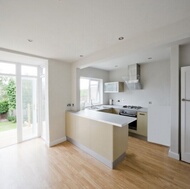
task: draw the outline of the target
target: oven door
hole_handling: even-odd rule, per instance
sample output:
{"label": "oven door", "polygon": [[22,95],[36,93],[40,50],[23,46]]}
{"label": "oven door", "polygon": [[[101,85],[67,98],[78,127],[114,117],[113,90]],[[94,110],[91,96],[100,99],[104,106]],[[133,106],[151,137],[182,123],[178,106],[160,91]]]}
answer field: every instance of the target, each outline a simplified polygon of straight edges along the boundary
{"label": "oven door", "polygon": [[[128,124],[129,128],[129,129],[133,130],[137,130],[137,120],[134,121]],[[130,116],[129,115],[129,117],[130,117]]]}
{"label": "oven door", "polygon": [[[133,130],[137,130],[137,120],[134,121],[128,124],[129,128],[129,129]],[[138,117],[136,115],[124,114],[121,112],[120,111],[119,115],[131,117],[136,117],[134,118]]]}

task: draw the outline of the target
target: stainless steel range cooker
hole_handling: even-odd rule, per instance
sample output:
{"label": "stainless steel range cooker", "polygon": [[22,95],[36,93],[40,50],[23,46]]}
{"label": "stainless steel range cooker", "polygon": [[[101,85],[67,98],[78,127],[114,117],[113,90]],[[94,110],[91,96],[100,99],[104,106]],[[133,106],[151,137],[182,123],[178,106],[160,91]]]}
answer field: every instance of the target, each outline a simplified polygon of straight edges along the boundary
{"label": "stainless steel range cooker", "polygon": [[[139,106],[133,106],[129,105],[125,105],[122,107],[124,108],[119,111],[119,115],[131,117],[133,117],[137,118],[137,110],[141,109],[143,107]],[[136,130],[137,130],[137,121],[135,121],[129,124],[129,129]]]}

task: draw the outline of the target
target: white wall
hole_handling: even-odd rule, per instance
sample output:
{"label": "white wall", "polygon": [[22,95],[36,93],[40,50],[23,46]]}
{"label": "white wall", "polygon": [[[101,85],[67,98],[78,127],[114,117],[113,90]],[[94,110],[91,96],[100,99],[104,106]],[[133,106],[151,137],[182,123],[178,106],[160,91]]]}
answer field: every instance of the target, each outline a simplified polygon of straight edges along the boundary
{"label": "white wall", "polygon": [[48,109],[49,110],[47,113],[49,117],[47,121],[47,125],[49,130],[47,132],[48,134],[46,143],[51,146],[55,144],[59,143],[65,140],[65,110],[69,109],[68,108],[66,104],[71,103],[71,65],[63,62],[50,59],[46,59],[30,55],[28,55],[21,53],[16,53],[8,50],[0,51],[0,59],[5,61],[25,63],[38,65],[42,65],[47,64],[48,86],[47,94],[49,106]]}
{"label": "white wall", "polygon": [[170,66],[171,72],[171,144],[169,152],[169,156],[176,159],[179,159],[179,89],[180,91],[179,86],[179,47],[178,45],[171,47],[171,68]]}
{"label": "white wall", "polygon": [[179,159],[180,153],[180,107],[181,106],[180,95],[181,91],[180,86],[181,77],[180,79],[180,68],[186,66],[190,66],[190,44],[186,44],[186,45],[179,46],[175,46],[171,48],[171,144],[169,154],[169,156],[175,158],[175,159]]}
{"label": "white wall", "polygon": [[49,144],[51,146],[61,142],[65,140],[65,110],[69,109],[68,108],[66,104],[71,103],[71,65],[69,64],[64,63],[60,61],[53,60],[49,60],[48,67],[48,72],[49,92],[49,136],[50,139]]}
{"label": "white wall", "polygon": [[[125,84],[125,90],[121,93],[111,94],[108,96],[114,100],[114,104],[118,104],[123,105],[123,104],[132,105],[136,105],[140,106],[147,107],[149,106],[149,102],[152,102],[152,105],[159,105],[166,106],[170,105],[170,61],[169,60],[165,61],[159,62],[141,64],[140,70],[141,72],[141,82],[143,86],[143,89],[139,90],[128,90]],[[109,77],[111,82],[112,81],[123,81],[122,76],[126,76],[127,74],[127,68],[125,69],[118,69],[120,70],[111,71]],[[120,102],[117,101],[120,100]]]}
{"label": "white wall", "polygon": [[179,53],[179,57],[180,67],[189,66],[190,66],[190,44],[188,44],[180,46]]}

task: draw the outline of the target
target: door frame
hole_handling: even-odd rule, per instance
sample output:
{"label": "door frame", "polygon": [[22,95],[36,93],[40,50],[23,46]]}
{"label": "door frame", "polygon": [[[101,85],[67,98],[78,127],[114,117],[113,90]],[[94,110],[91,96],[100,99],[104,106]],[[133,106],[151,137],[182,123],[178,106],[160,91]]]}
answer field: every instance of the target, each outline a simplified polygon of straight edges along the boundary
{"label": "door frame", "polygon": [[[22,119],[23,115],[22,108],[22,77],[34,77],[32,76],[22,76],[21,71],[21,66],[32,66],[37,67],[37,76],[35,77],[37,80],[37,84],[36,89],[38,92],[36,97],[37,99],[37,120],[38,124],[37,131],[37,136],[33,137],[35,138],[37,137],[41,137],[42,128],[41,130],[42,123],[41,114],[41,112],[42,110],[40,102],[41,102],[41,80],[41,76],[40,78],[41,71],[40,71],[42,67],[41,65],[33,64],[35,65],[31,64],[18,63],[14,62],[2,61],[0,59],[0,62],[4,63],[11,64],[15,65],[16,69],[16,73],[14,74],[12,74],[0,73],[0,75],[11,76],[15,77],[16,81],[16,112],[17,124],[16,122],[17,130],[17,143],[19,143],[25,141],[24,139],[23,141],[22,130]],[[46,66],[42,66],[45,68],[46,68]],[[46,128],[47,130],[47,126],[46,124]],[[46,76],[45,78],[47,79]],[[30,139],[32,139],[31,137]],[[26,140],[28,140],[27,138]],[[47,114],[46,115],[47,117]]]}
{"label": "door frame", "polygon": [[185,136],[186,138],[185,133],[185,106],[186,102],[184,101],[182,101],[182,99],[185,99],[185,87],[186,89],[185,77],[186,71],[190,71],[190,66],[186,66],[188,67],[181,67],[181,127],[180,132],[181,130],[181,137],[180,141],[181,151],[181,160],[184,161],[189,162],[189,158],[190,154],[186,154],[185,151]]}

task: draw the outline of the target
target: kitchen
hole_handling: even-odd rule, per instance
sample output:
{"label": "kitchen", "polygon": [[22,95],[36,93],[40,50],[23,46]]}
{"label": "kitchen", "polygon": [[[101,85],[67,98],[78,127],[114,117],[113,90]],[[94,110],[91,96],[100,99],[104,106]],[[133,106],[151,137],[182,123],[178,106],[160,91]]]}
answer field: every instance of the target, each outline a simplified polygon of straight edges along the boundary
{"label": "kitchen", "polygon": [[[31,57],[45,60],[46,66],[46,103],[45,118],[47,131],[45,139],[36,145],[35,140],[16,145],[26,147],[19,155],[19,164],[17,153],[5,153],[2,149],[1,157],[5,154],[4,160],[9,160],[8,164],[2,163],[2,169],[1,186],[3,183],[6,189],[17,185],[19,189],[29,185],[34,188],[45,187],[64,188],[104,188],[185,188],[189,188],[189,165],[181,161],[182,144],[181,139],[185,140],[189,138],[188,134],[181,137],[181,104],[186,104],[181,101],[180,75],[181,67],[190,66],[190,13],[189,9],[190,4],[189,0],[161,0],[157,1],[149,0],[141,1],[137,0],[105,1],[82,1],[78,2],[60,0],[54,1],[50,0],[44,1],[5,1],[1,2],[1,43],[0,60],[8,62],[21,62],[20,56],[24,57],[24,63],[31,63]],[[80,90],[79,85],[80,77],[99,78],[103,80],[102,84],[113,81],[124,82],[122,77],[127,76],[127,66],[137,63],[141,65],[141,80],[143,88],[139,90],[129,90],[124,84],[124,92],[110,94],[104,93],[101,104],[109,104],[109,99],[113,99],[114,106],[132,105],[148,108],[148,139],[157,145],[130,136],[129,156],[115,170],[111,170],[66,141],[65,111],[71,109],[75,111],[80,109]],[[169,150],[162,153],[160,149],[168,149],[168,148],[156,144],[165,143],[169,139]],[[190,152],[189,145],[187,145],[187,152]],[[158,59],[159,51],[162,58]],[[71,120],[76,122],[77,118]],[[9,182],[11,177],[13,182]],[[48,155],[44,157],[47,151]],[[139,143],[137,148],[137,140]],[[117,129],[111,126],[110,128]]]}
{"label": "kitchen", "polygon": [[[140,80],[142,85],[142,89],[134,90],[129,90],[122,77],[127,76],[128,72],[128,68],[119,68],[111,70],[105,70],[97,68],[90,67],[81,69],[78,69],[78,73],[77,75],[79,82],[81,77],[84,78],[91,78],[102,79],[102,83],[104,84],[108,82],[118,81],[123,84],[123,90],[117,93],[108,93],[104,91],[102,99],[102,104],[109,104],[109,99],[113,99],[113,106],[107,106],[114,110],[118,113],[122,114],[122,110],[129,109],[134,107],[123,108],[124,105],[128,105],[140,107],[144,107],[137,110],[136,115],[138,110],[138,115],[142,115],[146,117],[145,121],[147,124],[145,130],[140,133],[130,129],[130,133],[134,134],[141,134],[139,135],[135,135],[146,140],[148,134],[148,141],[166,146],[170,146],[170,118],[169,114],[170,104],[170,59],[164,59],[153,62],[139,64],[140,68]],[[158,131],[160,137],[157,136]],[[109,111],[105,109],[104,112]],[[142,133],[146,133],[147,131],[147,135]],[[155,119],[157,121],[155,124]],[[105,91],[105,85],[104,88]]]}

